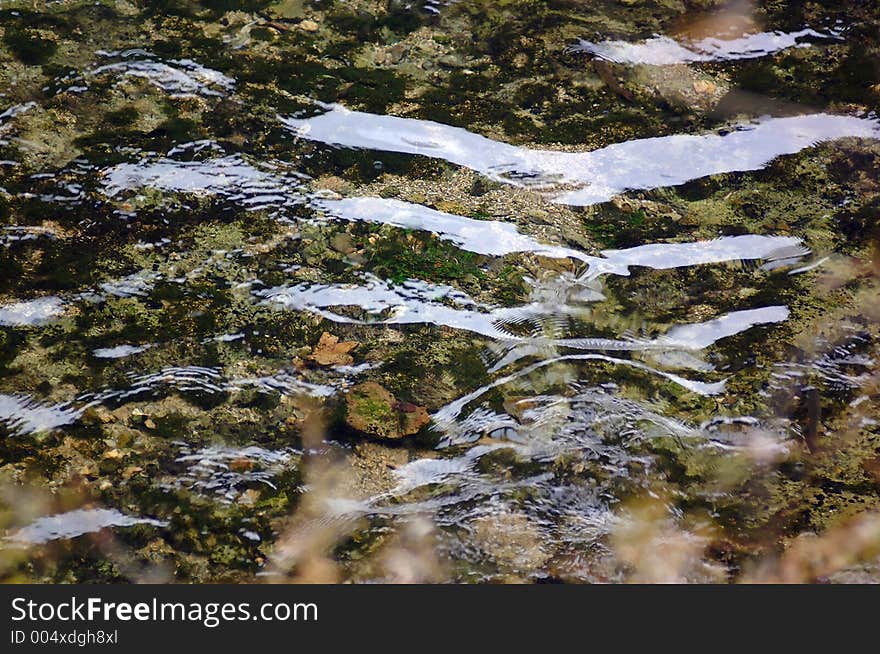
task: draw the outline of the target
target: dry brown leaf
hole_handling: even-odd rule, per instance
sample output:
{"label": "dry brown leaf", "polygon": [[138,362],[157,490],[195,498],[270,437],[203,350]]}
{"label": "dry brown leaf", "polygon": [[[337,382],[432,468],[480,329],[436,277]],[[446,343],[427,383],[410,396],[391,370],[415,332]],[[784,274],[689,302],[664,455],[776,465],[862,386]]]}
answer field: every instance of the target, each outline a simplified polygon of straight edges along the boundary
{"label": "dry brown leaf", "polygon": [[124,469],[122,473],[122,477],[127,480],[139,473],[143,472],[143,468],[139,466],[130,466]]}
{"label": "dry brown leaf", "polygon": [[717,85],[710,81],[706,80],[697,80],[693,82],[693,87],[696,92],[702,94],[709,94],[714,93],[717,89]]}
{"label": "dry brown leaf", "polygon": [[239,457],[229,462],[229,469],[234,472],[246,472],[255,468],[255,462],[245,457]]}
{"label": "dry brown leaf", "polygon": [[321,336],[317,345],[312,352],[307,358],[322,366],[337,365],[351,365],[353,362],[353,357],[348,353],[357,347],[359,343],[352,341],[340,341],[338,337],[333,335],[328,332],[324,332]]}

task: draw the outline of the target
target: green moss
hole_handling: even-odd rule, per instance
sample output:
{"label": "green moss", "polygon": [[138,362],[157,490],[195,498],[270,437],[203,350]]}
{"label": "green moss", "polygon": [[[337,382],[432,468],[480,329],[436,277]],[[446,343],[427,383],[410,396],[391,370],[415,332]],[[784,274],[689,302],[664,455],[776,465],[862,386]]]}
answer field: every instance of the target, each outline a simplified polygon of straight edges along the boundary
{"label": "green moss", "polygon": [[370,269],[377,275],[399,283],[412,278],[438,282],[463,279],[467,277],[482,278],[486,275],[481,267],[482,259],[479,255],[457,248],[446,242],[421,232],[410,232],[403,230],[396,230],[373,243],[367,251],[366,256]]}
{"label": "green moss", "polygon": [[393,416],[393,412],[388,405],[382,402],[368,398],[363,398],[356,401],[355,406],[356,412],[362,415],[369,420],[374,421],[389,419]]}

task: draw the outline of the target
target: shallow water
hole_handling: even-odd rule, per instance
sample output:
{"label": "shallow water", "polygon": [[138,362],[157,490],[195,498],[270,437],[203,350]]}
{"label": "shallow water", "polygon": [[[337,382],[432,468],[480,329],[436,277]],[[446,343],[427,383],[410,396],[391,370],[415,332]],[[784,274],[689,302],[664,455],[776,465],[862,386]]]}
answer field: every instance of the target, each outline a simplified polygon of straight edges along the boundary
{"label": "shallow water", "polygon": [[[274,573],[272,558],[291,539],[287,520],[315,497],[317,526],[347,525],[328,555],[353,580],[384,579],[364,562],[414,518],[428,519],[447,578],[459,581],[534,580],[600,581],[629,579],[634,564],[619,561],[619,535],[646,497],[661,503],[667,519],[685,531],[696,512],[719,533],[707,556],[733,579],[751,555],[769,513],[819,532],[826,524],[785,504],[812,503],[814,487],[844,487],[840,502],[872,508],[877,492],[869,483],[877,359],[869,266],[861,226],[871,212],[880,124],[861,96],[767,115],[718,118],[701,103],[680,107],[649,86],[628,95],[590,68],[592,55],[629,85],[638,66],[678,66],[733,94],[738,72],[768,62],[783,68],[802,57],[849,54],[859,23],[812,22],[832,29],[783,27],[698,38],[659,34],[633,41],[587,36],[582,7],[547,16],[547,61],[532,45],[534,27],[499,18],[521,32],[511,46],[499,33],[479,52],[466,52],[456,35],[483,10],[464,3],[428,2],[393,11],[385,30],[364,27],[353,40],[343,19],[305,2],[320,21],[319,31],[268,25],[258,40],[252,33],[265,16],[190,16],[184,33],[151,17],[143,40],[130,44],[100,30],[61,66],[23,64],[36,77],[27,99],[2,80],[0,282],[0,465],[13,479],[34,478],[36,488],[75,487],[94,508],[74,510],[5,529],[16,545],[75,540],[108,528],[137,553],[160,541],[169,560],[206,562],[194,580],[243,580]],[[353,387],[369,380],[389,389],[396,413],[425,408],[431,422],[395,443],[364,432],[346,413]],[[845,427],[865,450],[849,454],[856,479],[803,457],[816,452],[815,439]],[[430,92],[460,91],[478,105],[499,104],[471,122],[467,102],[444,112]],[[355,344],[323,363],[315,356],[325,331]],[[541,102],[513,97],[541,78],[552,81]],[[313,471],[339,461],[345,481],[330,483]],[[589,20],[614,27],[630,19],[629,9],[605,18],[602,9]],[[567,122],[581,116],[562,144],[553,130]],[[94,15],[121,29],[122,19],[109,9]],[[678,580],[718,580],[688,568]],[[364,38],[376,49],[338,54]],[[567,93],[588,99],[565,110]],[[192,33],[214,44],[205,51]]]}

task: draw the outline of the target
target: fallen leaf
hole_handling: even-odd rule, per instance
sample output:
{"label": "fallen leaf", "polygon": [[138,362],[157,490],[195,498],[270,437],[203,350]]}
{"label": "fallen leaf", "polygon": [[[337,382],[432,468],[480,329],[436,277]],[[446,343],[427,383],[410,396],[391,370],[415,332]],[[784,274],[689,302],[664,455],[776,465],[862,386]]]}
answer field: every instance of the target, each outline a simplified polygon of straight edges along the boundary
{"label": "fallen leaf", "polygon": [[717,89],[717,85],[710,81],[706,80],[698,80],[693,83],[693,87],[696,92],[702,94],[711,94]]}
{"label": "fallen leaf", "polygon": [[338,337],[333,335],[328,332],[324,332],[321,336],[319,342],[312,352],[307,358],[312,361],[324,366],[335,365],[351,365],[353,362],[353,357],[348,353],[359,345],[354,341],[339,341]]}
{"label": "fallen leaf", "polygon": [[239,502],[243,504],[248,506],[252,506],[257,503],[260,499],[261,495],[260,491],[256,489],[248,489],[243,492],[239,498]]}
{"label": "fallen leaf", "polygon": [[255,466],[253,461],[245,457],[242,457],[231,460],[228,467],[234,472],[246,472],[252,470]]}
{"label": "fallen leaf", "polygon": [[139,466],[128,466],[122,473],[122,477],[125,479],[129,479],[135,475],[143,471],[143,468]]}
{"label": "fallen leaf", "polygon": [[98,475],[98,471],[97,467],[93,464],[87,464],[80,469],[78,473],[79,475],[85,477]]}

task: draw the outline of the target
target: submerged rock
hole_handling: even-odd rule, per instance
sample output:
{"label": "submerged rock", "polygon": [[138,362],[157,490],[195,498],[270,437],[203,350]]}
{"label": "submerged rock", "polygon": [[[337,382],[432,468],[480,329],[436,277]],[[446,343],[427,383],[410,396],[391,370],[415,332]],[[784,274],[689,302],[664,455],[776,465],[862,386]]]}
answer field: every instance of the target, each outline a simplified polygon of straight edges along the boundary
{"label": "submerged rock", "polygon": [[431,420],[425,408],[411,403],[397,401],[391,393],[376,382],[365,382],[352,388],[347,397],[346,421],[349,426],[360,432],[386,439],[398,439],[415,434]]}

